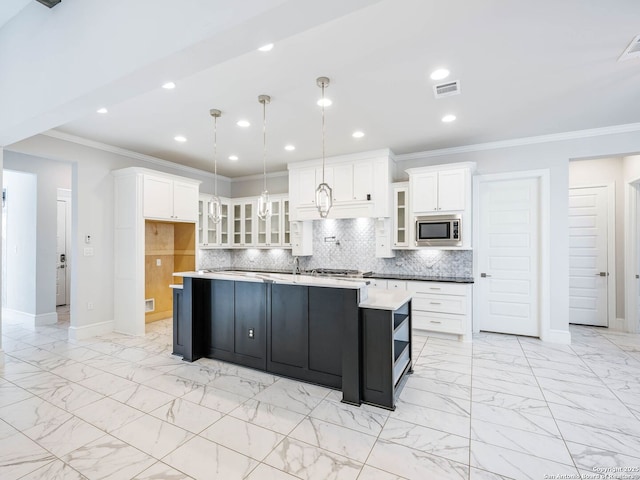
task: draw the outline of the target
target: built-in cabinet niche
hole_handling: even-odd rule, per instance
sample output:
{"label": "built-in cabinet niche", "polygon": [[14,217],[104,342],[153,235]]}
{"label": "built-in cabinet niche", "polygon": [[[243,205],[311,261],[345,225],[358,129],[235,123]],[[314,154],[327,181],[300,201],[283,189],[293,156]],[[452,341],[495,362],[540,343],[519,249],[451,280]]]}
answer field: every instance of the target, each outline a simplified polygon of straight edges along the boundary
{"label": "built-in cabinet niche", "polygon": [[173,283],[181,283],[181,277],[173,277],[174,272],[195,270],[195,231],[192,223],[176,223],[145,220],[145,323],[172,317],[173,308],[173,293],[169,285]]}

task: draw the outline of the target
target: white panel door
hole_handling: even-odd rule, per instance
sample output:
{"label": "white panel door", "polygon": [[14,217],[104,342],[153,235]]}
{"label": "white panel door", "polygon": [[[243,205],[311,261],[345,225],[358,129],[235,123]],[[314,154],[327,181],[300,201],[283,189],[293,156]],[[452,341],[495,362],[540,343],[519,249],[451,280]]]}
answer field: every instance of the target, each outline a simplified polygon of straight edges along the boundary
{"label": "white panel door", "polygon": [[590,187],[588,188],[571,188],[569,194],[569,263],[570,267],[569,288],[569,322],[575,324],[602,326],[608,326],[608,263],[607,259],[608,237],[608,220],[607,187]]}
{"label": "white panel door", "polygon": [[539,307],[539,267],[538,263],[540,246],[539,237],[539,183],[537,179],[525,179],[481,182],[479,186],[479,230],[478,265],[481,276],[477,284],[478,294],[478,319],[481,330],[502,333],[535,336],[540,336]]}
{"label": "white panel door", "polygon": [[56,251],[57,259],[56,290],[56,306],[62,305],[66,305],[66,284],[67,266],[66,257],[67,253],[66,248],[66,224],[67,220],[66,215],[67,210],[66,206],[66,202],[58,200],[57,203],[57,247]]}

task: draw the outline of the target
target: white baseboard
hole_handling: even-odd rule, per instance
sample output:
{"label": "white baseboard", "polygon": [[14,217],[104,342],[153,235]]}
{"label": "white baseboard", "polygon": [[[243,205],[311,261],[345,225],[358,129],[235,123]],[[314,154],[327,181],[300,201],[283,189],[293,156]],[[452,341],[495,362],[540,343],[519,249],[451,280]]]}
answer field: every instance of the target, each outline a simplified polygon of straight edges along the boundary
{"label": "white baseboard", "polygon": [[571,344],[571,335],[570,331],[566,330],[559,330],[549,329],[546,335],[541,336],[541,340],[546,342],[560,344],[564,344],[568,345]]}
{"label": "white baseboard", "polygon": [[2,308],[2,318],[5,323],[9,325],[18,325],[25,328],[34,329],[35,327],[54,324],[59,320],[56,312],[52,312],[36,315],[7,308]]}
{"label": "white baseboard", "polygon": [[69,326],[69,339],[74,340],[84,340],[93,337],[113,332],[114,326],[114,321],[107,321],[81,326]]}

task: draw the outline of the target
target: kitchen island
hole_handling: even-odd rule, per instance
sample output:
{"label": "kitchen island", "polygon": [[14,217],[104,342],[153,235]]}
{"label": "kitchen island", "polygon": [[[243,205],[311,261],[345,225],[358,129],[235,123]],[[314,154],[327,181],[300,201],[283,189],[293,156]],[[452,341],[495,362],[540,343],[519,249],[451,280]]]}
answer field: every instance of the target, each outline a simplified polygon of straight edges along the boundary
{"label": "kitchen island", "polygon": [[[366,279],[340,279],[302,275],[231,271],[209,272],[201,271],[174,274],[183,278],[182,289],[174,289],[174,352],[188,362],[203,357],[214,358],[273,373],[342,390],[344,402],[359,405],[364,402],[377,404],[386,408],[394,408],[395,395],[404,377],[412,368],[411,355],[410,292],[368,290]],[[371,336],[363,325],[374,311],[381,311],[388,328],[378,326],[376,344],[366,345]],[[384,402],[367,394],[363,384],[365,380],[376,389],[385,389]],[[383,355],[389,358],[381,359],[387,368],[366,372],[366,368],[382,364],[370,361]],[[396,309],[405,312],[403,326],[393,324]],[[402,341],[397,342],[395,336],[402,336]]]}

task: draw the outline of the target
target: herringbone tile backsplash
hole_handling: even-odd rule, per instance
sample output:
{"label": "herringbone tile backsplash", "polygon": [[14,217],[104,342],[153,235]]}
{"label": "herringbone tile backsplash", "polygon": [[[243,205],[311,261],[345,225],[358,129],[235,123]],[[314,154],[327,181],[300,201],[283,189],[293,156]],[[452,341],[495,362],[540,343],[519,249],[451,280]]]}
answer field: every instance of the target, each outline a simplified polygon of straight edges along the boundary
{"label": "herringbone tile backsplash", "polygon": [[[353,269],[378,273],[419,275],[468,277],[472,276],[472,251],[406,250],[397,250],[395,258],[385,259],[375,258],[374,231],[374,219],[361,218],[337,220],[332,219],[314,221],[313,230],[313,256],[300,258],[301,269],[328,268]],[[277,270],[287,270],[292,268],[293,257],[290,250],[278,249],[261,250],[257,249],[241,250],[201,250],[198,268],[235,268]]]}

